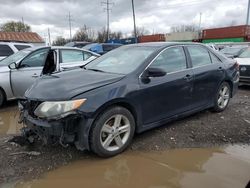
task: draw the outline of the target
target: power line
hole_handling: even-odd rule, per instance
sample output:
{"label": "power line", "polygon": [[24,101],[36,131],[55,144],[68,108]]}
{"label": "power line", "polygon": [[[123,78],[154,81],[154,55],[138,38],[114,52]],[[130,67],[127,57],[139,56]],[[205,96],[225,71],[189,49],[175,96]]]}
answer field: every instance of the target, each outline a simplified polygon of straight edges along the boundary
{"label": "power line", "polygon": [[106,7],[103,9],[106,10],[107,14],[107,40],[109,40],[109,29],[110,31],[109,26],[110,16],[110,12],[112,9],[110,7],[115,4],[113,3],[108,0],[105,2],[101,2],[101,5]]}

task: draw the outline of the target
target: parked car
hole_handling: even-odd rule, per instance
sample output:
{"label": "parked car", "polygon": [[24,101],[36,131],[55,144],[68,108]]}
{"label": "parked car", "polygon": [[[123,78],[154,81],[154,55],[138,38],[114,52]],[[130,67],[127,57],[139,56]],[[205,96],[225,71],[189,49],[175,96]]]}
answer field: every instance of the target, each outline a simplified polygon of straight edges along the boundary
{"label": "parked car", "polygon": [[79,150],[88,149],[100,156],[105,157],[113,156],[125,150],[131,142],[135,132],[139,133],[164,124],[170,121],[210,108],[219,113],[225,109],[237,90],[239,77],[237,63],[233,60],[227,58],[204,45],[193,43],[143,43],[124,46],[114,50],[96,59],[80,69],[62,72],[49,76],[45,75],[37,80],[33,86],[25,93],[25,100],[20,101],[21,116],[26,126],[23,131],[27,136],[37,135],[49,144],[58,141],[63,145],[74,143]]}
{"label": "parked car", "polygon": [[21,43],[5,42],[0,42],[0,60],[1,60],[9,56],[10,55],[11,55],[20,50],[24,50],[23,49],[32,47],[34,45],[27,43]]}
{"label": "parked car", "polygon": [[240,77],[240,84],[243,85],[250,85],[250,49],[249,47],[247,48],[236,58],[234,59],[239,63]]}
{"label": "parked car", "polygon": [[112,43],[91,43],[93,44],[89,44],[83,47],[83,49],[89,50],[91,51],[99,54],[102,55],[121,46],[122,46],[122,44]]}
{"label": "parked car", "polygon": [[69,42],[63,46],[70,47],[74,47],[81,48],[89,44],[92,44],[90,42],[82,41],[72,41],[74,42]]}
{"label": "parked car", "polygon": [[65,47],[36,47],[32,48],[28,48],[18,52],[0,61],[0,107],[5,101],[23,97],[24,93],[34,82],[41,74],[49,74],[74,67],[82,66],[96,58],[101,55],[89,51],[75,48]]}
{"label": "parked car", "polygon": [[226,47],[219,51],[222,53],[227,57],[230,58],[235,58],[239,56],[247,47],[245,46],[235,46],[231,47]]}
{"label": "parked car", "polygon": [[207,45],[207,46],[214,50],[219,51],[219,49],[217,45],[210,43],[205,45]]}

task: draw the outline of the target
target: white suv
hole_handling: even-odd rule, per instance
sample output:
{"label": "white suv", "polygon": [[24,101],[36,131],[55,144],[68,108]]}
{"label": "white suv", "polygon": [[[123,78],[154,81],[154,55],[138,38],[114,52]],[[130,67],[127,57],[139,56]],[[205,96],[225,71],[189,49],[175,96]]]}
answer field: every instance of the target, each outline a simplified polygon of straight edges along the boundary
{"label": "white suv", "polygon": [[8,56],[13,54],[18,51],[26,48],[33,47],[33,45],[28,43],[22,43],[6,42],[0,42],[0,60],[1,60]]}

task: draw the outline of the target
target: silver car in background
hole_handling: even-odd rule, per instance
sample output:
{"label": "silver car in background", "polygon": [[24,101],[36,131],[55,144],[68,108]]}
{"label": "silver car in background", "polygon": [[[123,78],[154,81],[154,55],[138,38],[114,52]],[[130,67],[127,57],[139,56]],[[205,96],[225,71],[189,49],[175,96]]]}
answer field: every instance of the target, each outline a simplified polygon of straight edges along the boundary
{"label": "silver car in background", "polygon": [[5,101],[22,98],[25,92],[34,82],[40,75],[45,74],[49,74],[71,68],[84,66],[84,65],[100,56],[100,55],[90,51],[82,49],[70,47],[56,47],[51,47],[28,48],[20,51],[0,61],[0,106],[2,106]]}

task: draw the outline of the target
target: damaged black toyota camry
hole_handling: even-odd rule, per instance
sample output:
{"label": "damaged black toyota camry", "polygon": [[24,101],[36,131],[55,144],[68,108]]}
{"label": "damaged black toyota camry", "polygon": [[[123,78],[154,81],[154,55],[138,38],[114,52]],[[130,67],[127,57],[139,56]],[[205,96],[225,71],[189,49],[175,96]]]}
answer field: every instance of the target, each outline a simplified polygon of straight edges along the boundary
{"label": "damaged black toyota camry", "polygon": [[43,76],[25,93],[25,100],[20,102],[21,116],[24,123],[23,134],[28,138],[35,136],[46,143],[58,142],[62,145],[74,144],[80,150],[89,149],[101,157],[108,157],[116,155],[126,149],[131,142],[134,134],[156,127],[173,120],[182,117],[207,109],[212,109],[218,112],[222,111],[227,107],[231,97],[236,93],[239,79],[238,64],[222,55],[203,45],[194,43],[144,43],[124,46],[110,52],[91,62],[82,68]]}

